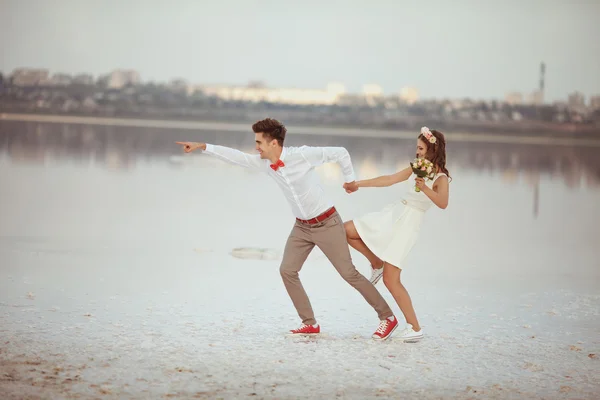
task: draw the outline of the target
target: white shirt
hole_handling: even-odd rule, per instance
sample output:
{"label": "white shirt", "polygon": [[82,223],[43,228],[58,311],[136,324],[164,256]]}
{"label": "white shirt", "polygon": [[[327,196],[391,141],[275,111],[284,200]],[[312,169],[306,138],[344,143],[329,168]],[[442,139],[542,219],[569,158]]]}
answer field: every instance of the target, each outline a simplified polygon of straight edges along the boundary
{"label": "white shirt", "polygon": [[346,182],[351,182],[355,180],[355,176],[349,153],[344,147],[313,147],[309,146],[293,147],[283,147],[280,159],[286,165],[275,171],[270,167],[271,161],[266,159],[261,159],[259,154],[248,154],[235,149],[216,145],[206,144],[206,148],[203,152],[217,157],[229,163],[262,172],[266,173],[275,180],[291,207],[293,214],[298,218],[306,220],[311,219],[323,213],[333,206],[332,202],[325,194],[314,168],[325,163],[336,162],[340,165]]}

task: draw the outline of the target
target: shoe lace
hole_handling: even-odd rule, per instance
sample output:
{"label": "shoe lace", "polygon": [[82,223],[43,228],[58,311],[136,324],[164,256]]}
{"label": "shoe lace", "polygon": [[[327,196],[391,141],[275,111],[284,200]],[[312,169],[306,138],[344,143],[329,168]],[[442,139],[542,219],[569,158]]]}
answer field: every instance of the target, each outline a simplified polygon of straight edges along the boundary
{"label": "shoe lace", "polygon": [[387,319],[381,321],[377,330],[376,329],[376,333],[384,334],[389,324],[389,322]]}
{"label": "shoe lace", "polygon": [[300,327],[292,331],[297,332],[301,332],[307,329],[308,329],[309,326],[305,324],[302,324]]}
{"label": "shoe lace", "polygon": [[407,326],[401,331],[400,336],[402,336],[410,334],[414,332],[411,326]]}

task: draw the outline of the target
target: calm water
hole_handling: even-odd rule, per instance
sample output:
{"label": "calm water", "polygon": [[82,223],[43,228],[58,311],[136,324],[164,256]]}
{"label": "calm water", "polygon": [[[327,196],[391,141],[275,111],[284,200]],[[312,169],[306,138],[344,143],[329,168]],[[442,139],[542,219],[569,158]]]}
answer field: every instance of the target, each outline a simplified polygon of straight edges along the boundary
{"label": "calm water", "polygon": [[[205,141],[253,152],[253,135],[249,133],[176,131],[121,127],[104,127],[16,122],[1,122],[0,127],[0,237],[5,247],[17,246],[28,241],[52,241],[120,244],[126,246],[160,242],[164,245],[227,249],[238,246],[261,246],[281,250],[292,221],[291,213],[274,183],[264,176],[252,174],[203,155],[183,155],[175,140]],[[448,167],[452,176],[450,205],[445,211],[434,209],[427,215],[425,235],[412,258],[448,263],[448,275],[465,274],[464,280],[473,274],[494,271],[495,279],[517,279],[552,272],[558,286],[574,284],[598,292],[600,219],[600,159],[595,148],[581,147],[454,143],[450,139],[448,145]],[[365,178],[391,173],[405,167],[414,154],[414,141],[370,138],[296,136],[290,132],[287,145],[344,145],[351,153],[358,177]],[[411,182],[384,189],[363,189],[350,197],[341,189],[342,179],[336,164],[319,168],[323,179],[345,220],[378,209],[399,198]]]}

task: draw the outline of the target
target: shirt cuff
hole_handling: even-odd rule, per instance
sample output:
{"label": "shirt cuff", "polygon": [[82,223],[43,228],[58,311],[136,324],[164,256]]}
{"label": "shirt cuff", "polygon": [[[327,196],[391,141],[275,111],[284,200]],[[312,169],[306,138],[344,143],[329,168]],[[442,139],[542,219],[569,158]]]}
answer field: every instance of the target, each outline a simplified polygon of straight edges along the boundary
{"label": "shirt cuff", "polygon": [[345,182],[348,183],[354,182],[356,180],[355,178],[355,174],[353,174],[355,173],[351,174],[345,177]]}
{"label": "shirt cuff", "polygon": [[206,147],[206,149],[202,151],[204,152],[213,153],[214,153],[214,148],[212,144],[205,143]]}

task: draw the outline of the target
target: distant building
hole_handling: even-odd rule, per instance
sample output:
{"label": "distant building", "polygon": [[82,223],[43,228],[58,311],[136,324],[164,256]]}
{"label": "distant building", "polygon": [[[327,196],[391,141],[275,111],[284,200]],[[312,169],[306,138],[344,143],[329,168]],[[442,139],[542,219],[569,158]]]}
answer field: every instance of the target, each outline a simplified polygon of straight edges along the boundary
{"label": "distant building", "polygon": [[90,74],[78,74],[73,77],[73,81],[72,82],[76,84],[91,85],[95,84],[94,83],[94,77]]}
{"label": "distant building", "polygon": [[542,105],[544,102],[544,95],[543,91],[539,90],[534,90],[528,97],[528,99],[527,103],[531,105]]}
{"label": "distant building", "polygon": [[383,92],[382,87],[376,84],[366,84],[364,85],[363,86],[363,94],[367,97],[379,97],[383,96]]}
{"label": "distant building", "polygon": [[249,82],[248,82],[247,86],[251,88],[266,88],[267,86],[263,81],[253,80]]}
{"label": "distant building", "polygon": [[590,108],[593,110],[600,110],[600,95],[596,95],[598,96],[592,96],[590,99]]}
{"label": "distant building", "polygon": [[584,108],[585,106],[585,97],[582,93],[575,91],[577,92],[572,93],[568,95],[568,103],[569,107],[576,109],[579,108]]}
{"label": "distant building", "polygon": [[189,85],[187,81],[183,79],[179,78],[175,79],[173,79],[169,82],[168,86],[171,90],[179,92],[187,92],[187,89]]}
{"label": "distant building", "polygon": [[188,96],[191,96],[197,93],[203,93],[204,91],[204,86],[202,85],[192,84],[188,84],[186,87],[186,91]]}
{"label": "distant building", "polygon": [[347,93],[340,96],[337,102],[337,104],[344,106],[357,107],[361,107],[367,105],[367,102],[365,96],[357,94],[353,94]]}
{"label": "distant building", "polygon": [[13,85],[18,86],[34,86],[47,84],[49,80],[49,70],[45,69],[40,69],[20,68],[14,70],[12,74],[12,81]]}
{"label": "distant building", "polygon": [[138,71],[132,70],[116,70],[109,73],[106,78],[106,83],[108,88],[119,89],[125,86],[130,85],[135,85],[140,83],[140,75]]}
{"label": "distant building", "polygon": [[70,75],[62,73],[55,73],[50,79],[48,84],[62,86],[70,85],[72,82],[72,78]]}
{"label": "distant building", "polygon": [[417,89],[412,87],[405,87],[400,90],[400,92],[399,99],[408,104],[413,104],[417,102],[419,97],[419,94]]}
{"label": "distant building", "polygon": [[368,105],[373,106],[377,104],[377,102],[383,98],[383,91],[380,85],[374,84],[364,84],[363,87],[363,94],[365,98]]}
{"label": "distant building", "polygon": [[341,85],[336,83],[328,85],[327,89],[277,88],[269,88],[261,85],[243,86],[226,86],[222,85],[188,86],[188,93],[192,93],[196,91],[201,91],[207,96],[213,96],[230,101],[268,102],[301,105],[329,105],[337,103],[339,99],[343,94],[346,89]]}
{"label": "distant building", "polygon": [[345,84],[344,86],[342,83],[335,82],[331,82],[327,84],[326,91],[329,93],[333,95],[337,95],[338,97],[344,95],[346,92]]}
{"label": "distant building", "polygon": [[89,96],[85,98],[81,104],[81,106],[85,109],[90,110],[94,110],[97,106],[97,102],[91,97]]}
{"label": "distant building", "polygon": [[510,92],[505,95],[505,101],[507,104],[514,105],[519,105],[523,103],[523,94],[519,92]]}
{"label": "distant building", "polygon": [[511,115],[511,119],[515,121],[521,121],[523,118],[522,114],[520,112],[514,111],[513,111]]}

